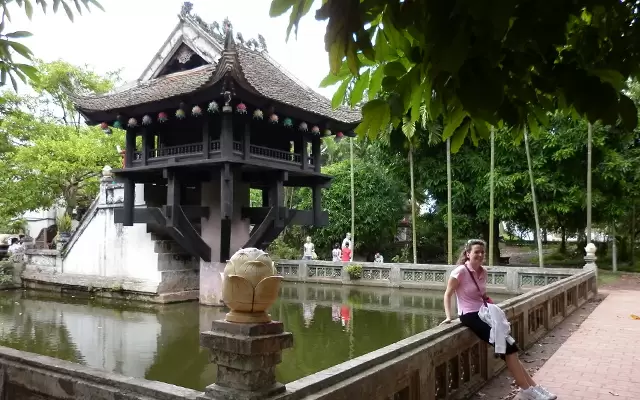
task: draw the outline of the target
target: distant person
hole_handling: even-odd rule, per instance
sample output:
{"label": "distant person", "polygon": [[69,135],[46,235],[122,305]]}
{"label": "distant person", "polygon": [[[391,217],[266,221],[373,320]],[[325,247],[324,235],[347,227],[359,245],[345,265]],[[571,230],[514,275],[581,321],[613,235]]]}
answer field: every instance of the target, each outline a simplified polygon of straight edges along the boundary
{"label": "distant person", "polygon": [[349,262],[351,261],[351,257],[352,251],[349,247],[349,245],[350,244],[346,243],[345,244],[341,251],[341,261],[344,262]]}
{"label": "distant person", "polygon": [[342,252],[341,251],[338,243],[335,243],[332,252],[332,260],[333,262],[337,262],[341,261],[341,256]]}
{"label": "distant person", "polygon": [[384,261],[383,257],[380,253],[376,253],[374,257],[374,263],[380,263],[380,264],[384,263]]}
{"label": "distant person", "polygon": [[[444,295],[444,306],[446,317],[442,324],[452,323],[451,298],[455,292],[459,319],[461,323],[472,331],[478,338],[495,347],[497,355],[505,361],[508,368],[516,383],[521,389],[519,398],[526,400],[555,400],[557,397],[535,383],[518,358],[519,347],[509,335],[507,330],[508,322],[504,314],[491,300],[486,294],[487,270],[482,266],[485,256],[485,241],[474,239],[467,242],[457,262],[457,267],[451,272],[447,288]],[[494,338],[490,338],[493,328]],[[490,343],[492,339],[496,343]],[[498,340],[499,335],[503,336]]]}
{"label": "distant person", "polygon": [[11,255],[14,255],[22,251],[23,247],[19,240],[19,239],[15,237],[11,239],[11,243],[8,249],[8,253]]}

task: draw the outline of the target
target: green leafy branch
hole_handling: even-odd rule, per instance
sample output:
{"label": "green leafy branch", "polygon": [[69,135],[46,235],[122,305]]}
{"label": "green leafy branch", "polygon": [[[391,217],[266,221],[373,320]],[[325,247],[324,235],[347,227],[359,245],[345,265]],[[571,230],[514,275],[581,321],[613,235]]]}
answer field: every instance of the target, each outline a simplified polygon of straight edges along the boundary
{"label": "green leafy branch", "polygon": [[[17,31],[5,33],[6,26],[6,22],[11,22],[11,14],[9,8],[10,3],[15,3],[19,8],[23,8],[26,15],[31,21],[34,10],[34,5],[41,7],[46,15],[48,8],[48,2],[43,0],[0,0],[0,10],[2,14],[0,21],[0,86],[5,86],[9,79],[15,91],[17,91],[18,84],[17,79],[25,83],[29,80],[38,81],[37,70],[32,64],[33,58],[33,52],[26,46],[15,40],[32,36],[31,32],[23,31]],[[81,16],[83,11],[83,5],[87,11],[91,11],[91,5],[105,11],[97,0],[74,0],[70,1],[62,0],[53,0],[52,9],[55,14],[61,6],[70,20],[74,22],[74,12],[71,5],[75,6],[76,12]],[[17,55],[21,56],[25,61],[20,63],[13,58]]]}

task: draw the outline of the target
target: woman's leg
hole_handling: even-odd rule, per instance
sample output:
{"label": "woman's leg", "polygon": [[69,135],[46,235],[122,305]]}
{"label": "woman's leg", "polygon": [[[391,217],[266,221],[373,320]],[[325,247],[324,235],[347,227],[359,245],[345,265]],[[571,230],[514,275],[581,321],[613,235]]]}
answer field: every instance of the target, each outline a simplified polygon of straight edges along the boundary
{"label": "woman's leg", "polygon": [[530,386],[537,386],[537,385],[520,360],[518,360],[518,361],[524,372],[525,377],[527,381]]}
{"label": "woman's leg", "polygon": [[516,383],[520,388],[525,389],[529,388],[531,386],[535,386],[535,384],[530,376],[526,371],[518,358],[517,353],[513,353],[505,355],[505,362],[507,367],[514,379]]}

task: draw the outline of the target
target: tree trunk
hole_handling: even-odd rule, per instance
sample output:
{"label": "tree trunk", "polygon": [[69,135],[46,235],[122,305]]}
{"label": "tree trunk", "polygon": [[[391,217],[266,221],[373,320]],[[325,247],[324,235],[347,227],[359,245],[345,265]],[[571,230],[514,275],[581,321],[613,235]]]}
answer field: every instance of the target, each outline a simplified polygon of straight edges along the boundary
{"label": "tree trunk", "polygon": [[446,142],[446,155],[447,177],[447,255],[448,265],[452,265],[454,261],[453,260],[453,245],[452,222],[452,181],[451,158],[451,143],[449,137]]}
{"label": "tree trunk", "polygon": [[635,237],[636,239],[635,220],[636,219],[635,210],[636,208],[635,199],[632,204],[632,209],[631,228],[630,243],[630,247],[629,251],[630,253],[630,262],[632,267],[635,267],[635,241],[636,243]]}
{"label": "tree trunk", "polygon": [[566,253],[566,229],[563,225],[561,228],[561,242],[560,251],[562,254]]}
{"label": "tree trunk", "polygon": [[529,142],[528,137],[527,128],[525,125],[524,132],[524,139],[527,158],[529,173],[531,187],[531,191],[533,207],[536,230],[536,232],[539,262],[539,267],[544,268],[543,252],[541,240],[540,235],[540,229],[539,216],[537,207],[537,203],[535,193],[535,187],[533,171],[532,166],[532,161],[529,146]]}
{"label": "tree trunk", "polygon": [[494,246],[496,246],[494,224],[494,181],[495,159],[495,131],[492,126],[491,130],[490,147],[491,145],[490,154],[490,202],[489,225],[489,250],[488,264],[491,268],[494,264],[494,260],[497,260],[494,257]]}
{"label": "tree trunk", "polygon": [[411,203],[411,211],[412,215],[411,219],[412,233],[412,239],[413,261],[414,264],[417,264],[417,246],[416,223],[416,208],[414,178],[414,172],[413,151],[413,147],[410,141],[409,146],[409,155],[410,177]]}
{"label": "tree trunk", "polygon": [[612,268],[613,272],[617,272],[617,254],[616,241],[616,237],[615,220],[612,224]]}
{"label": "tree trunk", "polygon": [[587,227],[587,243],[590,243],[592,240],[592,126],[590,122],[588,125],[587,152],[587,195],[586,199]]}

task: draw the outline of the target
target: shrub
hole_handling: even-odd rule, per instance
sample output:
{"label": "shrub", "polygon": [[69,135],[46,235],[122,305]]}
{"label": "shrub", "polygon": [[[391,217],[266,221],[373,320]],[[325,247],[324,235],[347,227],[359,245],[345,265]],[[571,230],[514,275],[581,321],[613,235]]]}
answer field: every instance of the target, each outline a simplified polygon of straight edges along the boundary
{"label": "shrub", "polygon": [[362,278],[363,269],[361,265],[354,264],[350,265],[346,268],[346,271],[349,275],[350,279],[355,280],[357,280]]}

